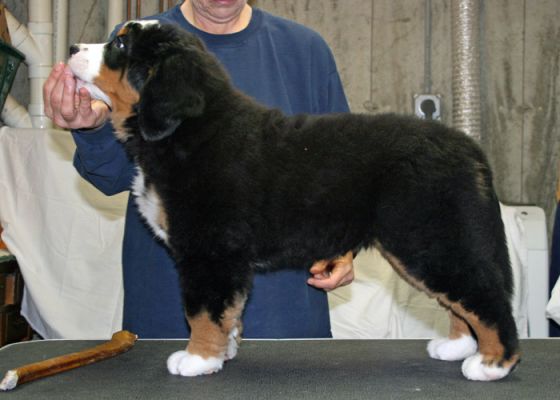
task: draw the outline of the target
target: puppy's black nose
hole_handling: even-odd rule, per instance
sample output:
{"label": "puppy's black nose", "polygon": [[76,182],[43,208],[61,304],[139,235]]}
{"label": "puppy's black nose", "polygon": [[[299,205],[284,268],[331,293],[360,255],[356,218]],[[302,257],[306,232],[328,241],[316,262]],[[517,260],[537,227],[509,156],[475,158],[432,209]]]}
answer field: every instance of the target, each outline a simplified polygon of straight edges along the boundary
{"label": "puppy's black nose", "polygon": [[70,46],[69,51],[70,56],[75,54],[79,52],[80,50],[78,46],[74,44]]}

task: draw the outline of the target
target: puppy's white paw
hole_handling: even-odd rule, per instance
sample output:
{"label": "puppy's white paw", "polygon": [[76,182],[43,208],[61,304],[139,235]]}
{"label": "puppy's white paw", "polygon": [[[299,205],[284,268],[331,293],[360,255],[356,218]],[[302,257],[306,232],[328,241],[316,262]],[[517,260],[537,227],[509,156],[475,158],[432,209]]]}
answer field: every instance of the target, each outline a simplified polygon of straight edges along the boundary
{"label": "puppy's white paw", "polygon": [[476,353],[478,346],[476,341],[471,335],[464,335],[457,339],[442,338],[440,339],[434,339],[429,342],[427,348],[430,357],[438,360],[453,361],[462,360]]}
{"label": "puppy's white paw", "polygon": [[231,330],[231,331],[228,337],[228,345],[225,356],[225,360],[230,360],[234,358],[237,354],[238,348],[238,343],[239,329],[236,327]]}
{"label": "puppy's white paw", "polygon": [[191,376],[207,375],[221,370],[223,365],[224,360],[222,358],[210,357],[205,359],[200,356],[191,354],[187,351],[184,350],[178,351],[170,355],[167,361],[167,367],[169,372],[174,375]]}
{"label": "puppy's white paw", "polygon": [[469,380],[482,381],[490,381],[502,379],[509,374],[511,368],[501,367],[493,365],[487,365],[483,363],[483,357],[479,352],[463,361],[462,370],[464,376]]}

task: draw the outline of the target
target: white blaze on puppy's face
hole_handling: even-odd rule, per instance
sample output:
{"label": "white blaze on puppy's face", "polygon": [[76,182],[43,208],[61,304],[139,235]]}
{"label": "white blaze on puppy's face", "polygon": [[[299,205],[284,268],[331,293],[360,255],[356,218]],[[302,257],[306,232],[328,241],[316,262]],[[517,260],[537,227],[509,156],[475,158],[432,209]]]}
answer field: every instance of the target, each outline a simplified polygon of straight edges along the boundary
{"label": "white blaze on puppy's face", "polygon": [[[106,83],[108,77],[102,77],[103,73],[108,70],[104,67],[104,58],[107,47],[107,43],[93,44],[82,44],[73,44],[72,54],[68,62],[70,67],[77,79],[76,91],[84,86],[90,93],[93,98],[101,100],[108,104],[111,108],[114,106],[114,98],[115,93],[108,92],[106,87],[100,86],[100,81]],[[128,34],[129,27],[133,24],[140,25],[143,29],[149,26],[155,25],[159,25],[159,21],[156,20],[128,21],[116,34],[117,39],[119,36]],[[121,41],[122,50],[126,50],[126,45]],[[114,82],[117,81],[109,76],[109,81]],[[115,89],[114,84],[111,84],[109,89]],[[130,92],[127,87],[124,92],[128,94]]]}
{"label": "white blaze on puppy's face", "polygon": [[101,43],[102,44],[77,44],[75,45],[79,51],[75,52],[69,59],[68,64],[77,78],[77,83],[76,90],[78,90],[82,87],[85,87],[90,93],[92,97],[103,101],[111,107],[111,101],[107,95],[95,85],[92,83],[99,75],[103,60],[104,48],[105,44]]}
{"label": "white blaze on puppy's face", "polygon": [[78,44],[74,45],[80,50],[72,55],[68,63],[70,67],[76,76],[84,81],[91,83],[99,74],[101,65],[103,61],[104,48],[105,44],[101,43],[99,44]]}

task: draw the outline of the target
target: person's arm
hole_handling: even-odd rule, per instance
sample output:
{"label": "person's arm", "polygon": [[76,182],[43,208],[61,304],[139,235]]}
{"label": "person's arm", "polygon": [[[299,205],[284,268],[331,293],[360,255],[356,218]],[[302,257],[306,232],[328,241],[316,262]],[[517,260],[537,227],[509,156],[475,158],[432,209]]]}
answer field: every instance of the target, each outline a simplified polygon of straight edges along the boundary
{"label": "person's arm", "polygon": [[105,125],[93,131],[73,130],[72,135],[76,144],[76,151],[74,155],[74,165],[79,174],[103,193],[107,195],[113,195],[129,189],[135,172],[135,168],[134,164],[128,157],[122,144],[118,141],[114,135],[114,129],[108,121]]}
{"label": "person's arm", "polygon": [[317,99],[318,114],[337,113],[346,113],[350,111],[343,85],[341,80],[333,53],[325,41],[319,37],[312,46],[312,55],[313,59],[312,66],[313,73],[311,78],[314,89],[317,93],[316,97]]}
{"label": "person's arm", "polygon": [[325,102],[324,107],[326,112],[349,112],[350,110],[340,77],[336,69],[330,73],[327,81],[326,94],[324,98]]}
{"label": "person's arm", "polygon": [[54,123],[63,128],[71,129],[77,148],[74,157],[74,166],[81,175],[105,194],[112,195],[129,189],[134,171],[134,165],[128,158],[123,147],[116,139],[113,133],[113,127],[108,121],[110,110],[108,106],[101,101],[92,99],[88,91],[82,88],[76,93],[76,81],[70,69],[62,63],[58,63],[52,70],[43,87],[43,94],[46,115],[52,119]]}

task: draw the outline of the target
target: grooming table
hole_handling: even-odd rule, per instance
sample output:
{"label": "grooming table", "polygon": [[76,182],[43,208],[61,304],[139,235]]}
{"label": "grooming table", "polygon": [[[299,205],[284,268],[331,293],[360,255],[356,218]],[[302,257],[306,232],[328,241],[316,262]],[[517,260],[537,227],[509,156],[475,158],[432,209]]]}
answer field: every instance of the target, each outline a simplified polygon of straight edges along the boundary
{"label": "grooming table", "polygon": [[[530,339],[522,341],[522,362],[513,374],[501,381],[493,382],[469,382],[461,375],[461,362],[446,362],[429,359],[425,349],[427,340],[244,340],[237,358],[227,363],[221,373],[194,378],[186,378],[169,375],[166,369],[166,358],[171,352],[184,348],[186,340],[139,340],[131,350],[115,358],[21,385],[8,392],[0,392],[0,400],[31,399],[96,399],[167,399],[297,399],[440,399],[560,399],[560,339]],[[24,364],[83,349],[101,343],[96,341],[46,340],[13,344],[0,349],[0,374]]]}

